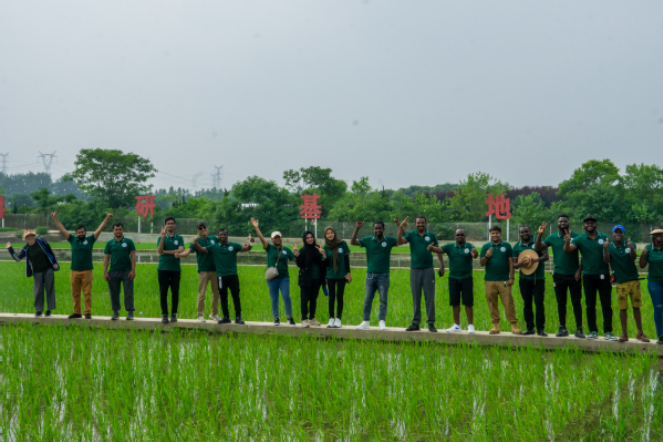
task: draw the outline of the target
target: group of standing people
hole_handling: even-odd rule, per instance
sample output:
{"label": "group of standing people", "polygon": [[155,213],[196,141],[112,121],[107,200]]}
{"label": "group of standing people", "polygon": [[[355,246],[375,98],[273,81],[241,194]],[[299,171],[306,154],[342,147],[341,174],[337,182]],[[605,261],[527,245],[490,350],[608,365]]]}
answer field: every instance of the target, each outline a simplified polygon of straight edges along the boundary
{"label": "group of standing people", "polygon": [[[420,331],[422,318],[421,300],[423,295],[428,331],[435,332],[435,272],[433,252],[439,260],[438,276],[444,276],[446,270],[443,255],[447,253],[449,264],[448,291],[455,324],[445,331],[452,333],[462,331],[460,324],[461,303],[465,308],[469,333],[474,333],[474,293],[473,260],[478,258],[485,269],[484,282],[492,326],[490,334],[500,334],[500,301],[513,334],[546,336],[544,303],[546,279],[543,263],[549,260],[551,250],[554,263],[552,278],[557,301],[560,326],[556,336],[567,337],[567,301],[570,294],[576,325],[575,338],[597,339],[596,300],[600,300],[603,316],[603,333],[606,340],[627,341],[628,303],[630,298],[639,341],[649,342],[642,329],[640,279],[636,263],[642,268],[648,267],[648,289],[652,299],[658,342],[663,344],[663,227],[656,227],[651,233],[652,240],[637,257],[635,246],[621,225],[614,226],[611,238],[597,231],[597,218],[588,215],[583,221],[584,234],[570,232],[568,215],[559,215],[557,224],[559,231],[542,238],[547,226],[544,222],[535,238],[527,225],[519,228],[519,241],[514,246],[502,240],[501,227],[490,227],[490,241],[478,250],[467,241],[464,229],[455,230],[455,241],[440,247],[436,235],[428,229],[425,216],[416,217],[414,230],[406,232],[407,220],[393,219],[398,228],[397,237],[384,236],[385,226],[382,221],[374,222],[372,235],[357,239],[364,221],[357,221],[350,244],[365,249],[367,264],[362,322],[356,328],[360,330],[369,329],[371,313],[376,292],[379,298],[378,327],[386,330],[390,278],[390,260],[393,247],[408,244],[410,248],[410,281],[413,304],[413,321],[406,331]],[[274,325],[280,325],[279,293],[284,302],[287,324],[295,327],[290,294],[289,261],[294,261],[299,269],[298,282],[301,298],[301,326],[306,327],[323,325],[316,319],[317,301],[321,290],[328,294],[329,320],[327,328],[341,328],[345,288],[352,280],[348,244],[330,226],[324,230],[324,245],[319,245],[311,231],[304,232],[302,249],[285,247],[280,231],[271,232],[270,243],[262,234],[258,220],[251,218],[251,222],[267,256],[266,276]],[[231,322],[227,291],[232,295],[236,324],[244,324],[241,313],[240,284],[236,254],[252,250],[251,238],[243,244],[230,242],[227,229],[220,229],[216,237],[208,236],[208,227],[203,221],[197,224],[197,236],[187,249],[183,238],[175,232],[176,220],[168,216],[157,240],[159,263],[157,268],[163,323],[177,322],[181,268],[180,258],[196,253],[198,280],[197,319],[203,323],[207,288],[211,286],[213,297],[210,319],[222,324]],[[124,291],[124,305],[128,320],[134,320],[134,280],[136,276],[136,248],[132,240],[125,237],[122,222],[113,224],[114,238],[105,243],[103,275],[108,284],[114,321],[120,318],[120,292]],[[92,318],[92,247],[113,216],[109,213],[94,233],[88,236],[85,226],[77,226],[71,235],[52,212],[54,223],[71,246],[71,283],[74,311],[68,318]],[[27,244],[17,254],[8,242],[8,251],[17,262],[26,258],[26,277],[33,277],[36,316],[49,316],[55,308],[54,272],[60,268],[49,244],[32,230],[25,230],[23,237]],[[512,292],[516,270],[520,272],[519,283],[526,329],[519,331]],[[622,335],[616,338],[612,326],[612,284],[617,289]],[[588,329],[586,336],[582,326],[582,296],[584,290]],[[168,292],[172,295],[169,314]],[[83,294],[84,310],[81,305],[81,290]],[[219,316],[219,299],[223,315]]]}

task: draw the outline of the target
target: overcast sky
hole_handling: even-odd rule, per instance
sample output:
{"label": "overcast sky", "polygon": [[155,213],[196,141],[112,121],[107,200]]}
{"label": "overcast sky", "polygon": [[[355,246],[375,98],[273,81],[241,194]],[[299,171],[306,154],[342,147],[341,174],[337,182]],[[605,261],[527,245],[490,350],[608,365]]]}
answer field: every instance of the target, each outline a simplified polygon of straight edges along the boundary
{"label": "overcast sky", "polygon": [[367,0],[117,1],[4,1],[0,12],[0,153],[8,152],[9,173],[40,171],[38,154],[58,151],[52,174],[54,178],[72,170],[76,152],[83,148],[120,149],[150,158],[159,171],[153,185],[192,187],[192,180],[198,173],[197,187],[210,187],[213,165],[224,165],[223,188],[254,174],[281,183],[283,170],[314,165],[333,168],[333,175],[349,182],[368,175],[373,186],[390,188],[456,182],[475,171],[484,171],[513,185],[556,185],[587,159],[611,158],[620,168],[633,163],[662,164],[663,116],[663,1],[387,1]]}

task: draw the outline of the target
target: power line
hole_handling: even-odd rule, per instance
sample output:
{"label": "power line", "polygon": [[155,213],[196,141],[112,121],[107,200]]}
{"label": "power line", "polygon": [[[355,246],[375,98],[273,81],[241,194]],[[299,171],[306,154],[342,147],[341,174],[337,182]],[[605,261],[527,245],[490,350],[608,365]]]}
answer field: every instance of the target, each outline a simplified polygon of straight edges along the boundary
{"label": "power line", "polygon": [[38,153],[40,153],[39,157],[40,157],[44,166],[45,172],[50,175],[51,173],[51,167],[53,160],[56,156],[56,151],[51,154],[44,154],[40,152]]}
{"label": "power line", "polygon": [[0,153],[0,156],[2,156],[2,173],[5,174],[7,173],[7,156],[10,154],[8,153]]}
{"label": "power line", "polygon": [[213,187],[219,190],[221,187],[222,178],[223,172],[222,173],[223,165],[219,166],[214,166],[216,170],[216,173],[212,174],[211,175],[213,182]]}

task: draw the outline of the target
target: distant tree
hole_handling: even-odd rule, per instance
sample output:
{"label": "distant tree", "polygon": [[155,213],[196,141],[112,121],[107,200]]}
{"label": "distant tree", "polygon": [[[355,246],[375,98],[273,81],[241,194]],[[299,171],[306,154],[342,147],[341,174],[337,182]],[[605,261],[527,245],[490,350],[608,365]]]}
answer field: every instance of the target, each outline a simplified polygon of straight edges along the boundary
{"label": "distant tree", "polygon": [[540,196],[536,191],[525,196],[522,195],[517,197],[513,202],[512,206],[513,222],[523,225],[528,225],[533,232],[543,221],[550,222],[550,218],[549,209],[546,208]]}
{"label": "distant tree", "polygon": [[496,197],[508,189],[508,184],[495,179],[488,174],[481,172],[469,174],[466,180],[461,180],[460,184],[453,197],[448,200],[451,216],[453,221],[462,222],[481,222],[487,218],[485,214],[487,207],[486,202],[488,194],[492,193]]}
{"label": "distant tree", "polygon": [[71,194],[56,196],[51,194],[47,188],[40,188],[40,189],[30,194],[31,199],[36,202],[38,206],[38,210],[42,213],[46,214],[53,210],[57,204],[64,202],[70,203],[76,199],[75,195]]}
{"label": "distant tree", "polygon": [[317,201],[322,207],[322,212],[324,217],[328,213],[338,200],[343,197],[347,189],[347,184],[344,180],[337,179],[331,176],[332,168],[323,168],[316,166],[312,166],[307,168],[302,168],[298,171],[291,169],[284,171],[283,176],[286,186],[293,195],[300,196],[303,194],[318,194],[321,198]]}

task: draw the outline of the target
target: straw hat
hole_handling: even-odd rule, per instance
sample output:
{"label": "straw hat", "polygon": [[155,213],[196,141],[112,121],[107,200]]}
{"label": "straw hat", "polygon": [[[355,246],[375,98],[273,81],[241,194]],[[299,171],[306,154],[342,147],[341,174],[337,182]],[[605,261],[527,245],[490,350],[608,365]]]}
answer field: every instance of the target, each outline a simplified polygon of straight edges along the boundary
{"label": "straw hat", "polygon": [[23,233],[23,240],[26,240],[28,236],[37,236],[37,235],[34,229],[25,229]]}
{"label": "straw hat", "polygon": [[663,229],[661,228],[653,228],[655,229],[650,232],[650,235],[663,234]]}
{"label": "straw hat", "polygon": [[[535,259],[539,258],[538,254],[533,249],[527,249],[522,252],[518,257],[519,262],[520,261],[525,258]],[[521,272],[526,275],[530,275],[534,273],[538,267],[539,262],[530,262],[529,267],[520,267]]]}

